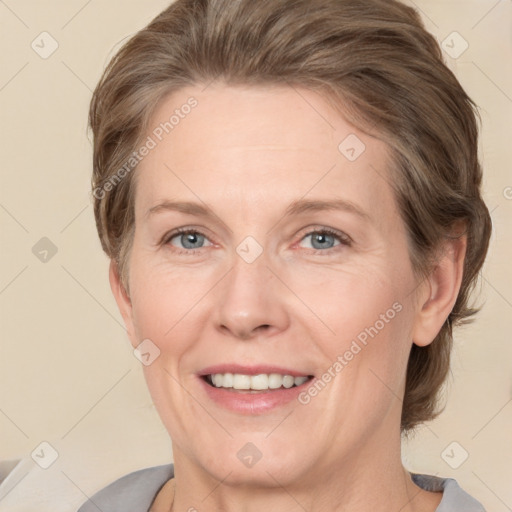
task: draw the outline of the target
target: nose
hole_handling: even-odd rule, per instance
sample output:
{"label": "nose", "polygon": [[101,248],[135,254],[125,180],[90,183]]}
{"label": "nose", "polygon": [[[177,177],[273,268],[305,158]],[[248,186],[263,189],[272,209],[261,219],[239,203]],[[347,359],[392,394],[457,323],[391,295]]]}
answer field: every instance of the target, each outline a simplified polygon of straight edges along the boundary
{"label": "nose", "polygon": [[275,271],[271,271],[267,265],[267,261],[262,255],[255,261],[248,263],[241,258],[237,256],[231,269],[221,283],[216,294],[218,300],[215,312],[216,327],[225,335],[229,335],[242,340],[249,340],[259,336],[269,337],[285,330],[289,324],[288,304],[290,299],[288,291],[276,277]]}

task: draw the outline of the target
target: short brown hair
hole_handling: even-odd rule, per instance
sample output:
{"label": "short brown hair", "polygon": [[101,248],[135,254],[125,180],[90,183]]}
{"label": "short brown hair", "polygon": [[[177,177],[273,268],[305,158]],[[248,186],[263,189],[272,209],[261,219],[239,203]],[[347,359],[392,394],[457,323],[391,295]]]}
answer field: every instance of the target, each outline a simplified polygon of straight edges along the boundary
{"label": "short brown hair", "polygon": [[478,126],[475,106],[444,62],[437,41],[425,29],[415,10],[393,0],[177,0],[128,41],[110,62],[94,92],[90,107],[89,120],[94,139],[93,174],[92,182],[96,223],[103,250],[117,263],[125,288],[130,290],[126,272],[134,229],[134,175],[126,169],[121,180],[119,171],[147,135],[149,121],[158,103],[165,96],[186,86],[218,80],[230,85],[288,85],[304,87],[318,92],[333,102],[354,126],[385,141],[391,150],[393,183],[397,202],[408,232],[411,261],[419,275],[427,275],[437,248],[456,223],[464,223],[468,242],[461,288],[453,310],[433,342],[425,348],[413,345],[409,359],[401,425],[404,432],[439,414],[438,396],[449,370],[453,326],[468,320],[478,309],[469,305],[469,297],[487,252],[491,228],[490,216],[480,194],[482,174],[477,153]]}

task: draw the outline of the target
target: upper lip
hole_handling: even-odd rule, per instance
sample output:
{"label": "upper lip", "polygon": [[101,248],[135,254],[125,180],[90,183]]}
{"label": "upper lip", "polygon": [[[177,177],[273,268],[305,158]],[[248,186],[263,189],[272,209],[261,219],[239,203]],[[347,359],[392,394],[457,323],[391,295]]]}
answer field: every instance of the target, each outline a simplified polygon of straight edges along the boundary
{"label": "upper lip", "polygon": [[214,365],[203,369],[199,372],[199,376],[203,376],[215,374],[222,374],[229,373],[236,374],[253,375],[277,373],[283,375],[289,375],[294,377],[309,376],[313,374],[307,372],[303,372],[273,365],[253,365],[249,366],[237,364],[220,364],[218,365]]}

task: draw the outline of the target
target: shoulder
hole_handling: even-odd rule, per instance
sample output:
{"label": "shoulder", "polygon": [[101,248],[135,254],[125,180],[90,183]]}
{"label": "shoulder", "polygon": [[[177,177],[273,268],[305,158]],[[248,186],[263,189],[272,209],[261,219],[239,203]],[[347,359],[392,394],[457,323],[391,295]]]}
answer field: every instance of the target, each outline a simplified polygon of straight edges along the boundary
{"label": "shoulder", "polygon": [[118,479],[90,497],[80,508],[77,512],[96,512],[100,510],[103,512],[147,512],[156,495],[165,482],[174,476],[174,464],[170,464],[142,469],[128,474]]}
{"label": "shoulder", "polygon": [[479,502],[467,493],[458,485],[457,481],[451,478],[442,478],[434,476],[417,474],[411,474],[412,478],[415,483],[424,490],[438,492],[443,491],[443,498],[436,512],[485,512],[485,510]]}

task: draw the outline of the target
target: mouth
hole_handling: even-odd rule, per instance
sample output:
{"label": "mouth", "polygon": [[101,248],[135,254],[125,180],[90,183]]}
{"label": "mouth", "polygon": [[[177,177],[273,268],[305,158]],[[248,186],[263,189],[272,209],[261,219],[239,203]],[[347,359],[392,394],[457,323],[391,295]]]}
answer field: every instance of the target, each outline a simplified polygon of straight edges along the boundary
{"label": "mouth", "polygon": [[298,371],[282,367],[265,365],[247,366],[236,364],[222,364],[205,368],[197,375],[206,397],[214,404],[233,413],[252,416],[270,413],[274,410],[294,402],[300,393],[304,392],[306,388],[311,385],[315,378],[309,371]]}
{"label": "mouth", "polygon": [[200,376],[210,386],[216,388],[222,388],[229,391],[251,393],[256,393],[274,391],[299,387],[307,383],[314,377],[311,375],[303,375],[295,376],[287,374],[275,373],[262,373],[254,375],[227,372],[225,373],[213,373]]}

